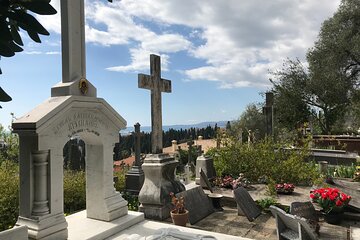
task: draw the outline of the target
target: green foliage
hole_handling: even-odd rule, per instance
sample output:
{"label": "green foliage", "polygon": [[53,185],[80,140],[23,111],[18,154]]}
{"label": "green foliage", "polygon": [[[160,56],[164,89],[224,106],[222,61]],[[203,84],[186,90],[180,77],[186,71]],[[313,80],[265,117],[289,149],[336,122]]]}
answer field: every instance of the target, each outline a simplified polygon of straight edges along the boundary
{"label": "green foliage", "polygon": [[4,141],[6,145],[4,148],[0,148],[0,163],[3,161],[8,160],[14,162],[18,162],[19,152],[19,142],[18,137],[17,135],[10,132],[11,131],[6,131],[2,125],[0,125],[0,140]]}
{"label": "green foliage", "polygon": [[71,214],[78,211],[82,210],[86,208],[86,183],[85,172],[81,171],[78,171],[64,170],[64,210],[65,214]]}
{"label": "green foliage", "polygon": [[262,208],[260,209],[267,211],[271,205],[276,205],[274,206],[278,205],[278,202],[276,201],[277,200],[271,197],[267,197],[269,198],[265,198],[257,200],[256,199],[256,203]]}
{"label": "green foliage", "polygon": [[[28,36],[34,41],[40,43],[41,41],[39,35],[49,35],[49,32],[38,22],[36,18],[28,13],[31,11],[40,15],[49,15],[56,14],[56,10],[49,4],[50,0],[36,0],[38,1],[30,0],[26,1],[24,0],[16,1],[4,0],[0,2],[0,56],[11,57],[15,55],[15,53],[23,51],[23,41],[20,33],[20,29],[27,32]],[[11,97],[0,87],[0,101],[4,102],[11,101]],[[0,74],[2,74],[1,69],[0,70]]]}
{"label": "green foliage", "polygon": [[336,166],[329,166],[328,169],[328,175],[330,176],[344,178],[353,178],[356,171],[356,167],[353,163],[351,166],[346,166],[342,165]]}
{"label": "green foliage", "polygon": [[9,57],[14,56],[16,52],[21,52],[22,50],[23,42],[20,34],[19,33],[21,29],[27,32],[30,38],[34,41],[40,43],[41,41],[38,35],[49,35],[49,32],[39,23],[35,17],[28,13],[28,10],[41,15],[49,15],[56,14],[56,10],[49,4],[50,0],[28,1],[14,1],[7,0],[1,1],[0,8],[0,31],[1,35],[0,42],[0,56]]}
{"label": "green foliage", "polygon": [[139,204],[138,196],[130,194],[131,193],[124,192],[123,191],[122,196],[127,202],[128,200],[128,210],[133,211],[138,211],[140,203]]}
{"label": "green foliage", "polygon": [[251,146],[234,141],[229,141],[227,145],[219,149],[213,149],[207,153],[213,157],[216,171],[218,176],[228,175],[236,176],[240,173],[244,173],[245,177],[251,182],[256,182],[261,178],[272,179],[276,182],[286,182],[296,184],[311,184],[313,180],[317,178],[319,174],[315,164],[305,162],[308,156],[308,150],[305,148],[297,150],[286,150],[282,148],[283,144],[277,144],[269,139],[265,139],[255,143]]}
{"label": "green foliage", "polygon": [[0,165],[0,193],[1,191],[0,198],[0,231],[8,229],[14,226],[17,220],[19,208],[18,209],[19,199],[19,171],[18,166],[16,163],[9,161],[3,161]]}
{"label": "green foliage", "polygon": [[259,104],[252,103],[248,105],[247,106],[245,110],[241,115],[240,118],[232,123],[232,136],[236,139],[237,139],[241,131],[239,130],[243,130],[242,134],[243,142],[247,141],[248,135],[248,131],[250,130],[255,133],[255,139],[260,139],[264,138],[266,130],[264,114],[263,116],[262,111],[262,106]]}
{"label": "green foliage", "polygon": [[118,171],[114,172],[114,177],[118,178],[117,179],[114,186],[116,190],[116,191],[123,192],[125,189],[125,176],[127,172],[129,169],[129,167],[124,166],[123,168]]}
{"label": "green foliage", "polygon": [[320,127],[322,134],[327,134],[342,131],[350,126],[354,129],[359,126],[359,95],[360,53],[360,2],[357,0],[342,0],[338,11],[330,18],[323,23],[317,40],[313,48],[310,49],[307,55],[307,60],[309,64],[308,68],[304,67],[300,61],[287,60],[284,65],[283,69],[274,73],[275,80],[271,80],[273,84],[273,91],[275,94],[275,104],[279,120],[279,122],[287,127],[294,127],[299,121],[299,123],[311,120],[310,115],[313,120]]}
{"label": "green foliage", "polygon": [[271,177],[268,181],[267,185],[266,194],[270,196],[275,196],[277,195],[276,188],[276,183]]}

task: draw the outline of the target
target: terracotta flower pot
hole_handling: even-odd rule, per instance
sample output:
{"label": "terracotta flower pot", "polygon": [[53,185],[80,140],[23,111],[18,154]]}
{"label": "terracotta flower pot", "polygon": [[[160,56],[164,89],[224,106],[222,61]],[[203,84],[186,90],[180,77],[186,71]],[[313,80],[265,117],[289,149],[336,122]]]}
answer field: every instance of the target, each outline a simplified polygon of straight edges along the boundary
{"label": "terracotta flower pot", "polygon": [[170,212],[172,220],[175,225],[182,226],[186,226],[187,221],[188,223],[189,214],[188,210],[185,210],[185,213],[178,213],[174,212],[177,210],[173,210]]}

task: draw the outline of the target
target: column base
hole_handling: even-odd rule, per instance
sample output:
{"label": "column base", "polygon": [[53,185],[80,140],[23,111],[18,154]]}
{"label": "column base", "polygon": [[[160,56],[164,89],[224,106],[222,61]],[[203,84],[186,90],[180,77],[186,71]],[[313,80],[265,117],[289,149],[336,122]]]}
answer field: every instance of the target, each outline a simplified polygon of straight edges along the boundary
{"label": "column base", "polygon": [[139,211],[144,213],[145,218],[155,220],[164,220],[170,217],[171,205],[166,205],[164,206],[160,205],[142,204],[141,204],[139,208]]}
{"label": "column base", "polygon": [[67,239],[68,235],[68,231],[67,229],[68,225],[66,221],[63,213],[59,213],[61,214],[43,216],[39,217],[27,218],[19,216],[16,225],[18,226],[22,226],[26,225],[28,227],[28,231],[29,239],[53,240]]}

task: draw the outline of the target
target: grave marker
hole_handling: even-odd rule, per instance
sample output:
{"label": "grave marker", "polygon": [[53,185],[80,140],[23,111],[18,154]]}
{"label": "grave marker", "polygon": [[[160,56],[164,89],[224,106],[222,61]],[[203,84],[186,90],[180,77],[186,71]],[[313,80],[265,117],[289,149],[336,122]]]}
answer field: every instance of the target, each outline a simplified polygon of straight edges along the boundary
{"label": "grave marker", "polygon": [[319,222],[319,218],[314,207],[312,203],[308,201],[309,202],[292,202],[290,206],[290,213],[294,215],[318,222]]}
{"label": "grave marker", "polygon": [[162,113],[161,92],[171,93],[171,80],[161,79],[161,69],[160,56],[152,54],[150,56],[150,75],[138,74],[138,87],[146,89],[151,90],[151,121],[152,129],[151,136],[152,152],[153,154],[162,153],[163,146],[162,125]]}
{"label": "grave marker", "polygon": [[214,212],[214,209],[212,204],[210,200],[201,187],[202,186],[198,186],[196,187],[186,191],[181,192],[177,194],[176,193],[176,197],[184,197],[185,201],[185,207],[189,212],[189,220],[190,224],[194,224]]}
{"label": "grave marker", "polygon": [[261,211],[245,188],[241,187],[237,187],[233,192],[234,192],[234,196],[238,207],[238,214],[240,215],[243,213],[248,219],[248,220],[252,222],[255,219],[261,214]]}
{"label": "grave marker", "polygon": [[209,181],[207,176],[202,169],[202,168],[199,169],[200,177],[200,186],[204,187],[204,186],[208,189],[209,189],[211,193],[213,193],[213,189],[211,183]]}

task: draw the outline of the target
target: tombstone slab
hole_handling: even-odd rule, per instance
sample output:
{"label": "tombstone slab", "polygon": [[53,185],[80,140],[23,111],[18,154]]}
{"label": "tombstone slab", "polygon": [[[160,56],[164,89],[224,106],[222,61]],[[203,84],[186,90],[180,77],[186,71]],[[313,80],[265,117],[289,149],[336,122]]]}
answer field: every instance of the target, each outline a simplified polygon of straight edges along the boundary
{"label": "tombstone slab", "polygon": [[214,212],[214,209],[210,199],[208,197],[204,192],[200,185],[196,187],[176,194],[176,197],[184,197],[185,203],[185,207],[189,212],[189,220],[190,224],[194,224]]}
{"label": "tombstone slab", "polygon": [[115,191],[113,183],[113,165],[112,156],[114,144],[117,140],[119,130],[126,126],[126,122],[105,100],[97,98],[76,96],[65,96],[61,97],[52,97],[22,117],[13,122],[14,132],[19,134],[20,161],[20,209],[17,225],[27,225],[29,230],[29,237],[37,239],[56,237],[56,239],[67,239],[67,225],[63,211],[63,147],[72,136],[79,136],[86,144],[86,197],[87,217],[105,221],[109,221],[127,214],[127,202],[121,197],[120,193]]}
{"label": "tombstone slab", "polygon": [[237,187],[233,192],[234,192],[234,196],[237,204],[239,213],[241,214],[242,213],[247,217],[249,221],[252,221],[258,217],[261,213],[261,211],[245,188],[241,187]]}

